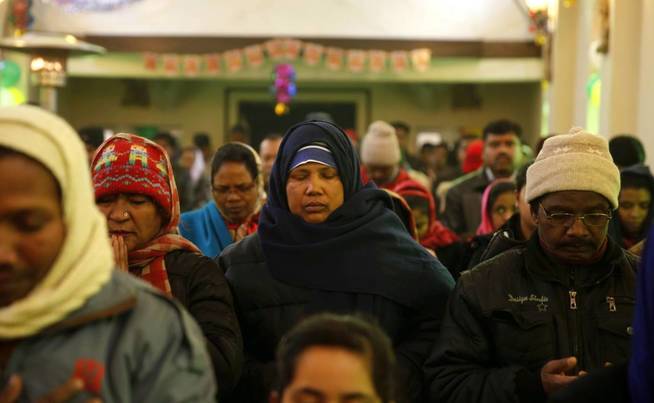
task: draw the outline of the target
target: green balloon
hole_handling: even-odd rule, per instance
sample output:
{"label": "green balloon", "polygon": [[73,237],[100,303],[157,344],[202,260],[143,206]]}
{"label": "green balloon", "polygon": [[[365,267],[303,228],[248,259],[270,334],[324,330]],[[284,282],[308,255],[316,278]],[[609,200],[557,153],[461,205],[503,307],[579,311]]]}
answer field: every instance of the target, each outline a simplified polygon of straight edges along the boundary
{"label": "green balloon", "polygon": [[0,86],[7,88],[15,85],[20,80],[21,70],[18,64],[10,60],[5,60],[0,63]]}

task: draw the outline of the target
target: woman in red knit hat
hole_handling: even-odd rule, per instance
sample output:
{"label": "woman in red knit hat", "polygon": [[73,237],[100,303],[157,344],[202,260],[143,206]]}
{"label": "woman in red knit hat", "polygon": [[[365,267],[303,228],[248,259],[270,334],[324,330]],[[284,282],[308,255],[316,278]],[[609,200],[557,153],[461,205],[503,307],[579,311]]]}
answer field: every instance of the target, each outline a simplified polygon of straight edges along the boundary
{"label": "woman in red knit hat", "polygon": [[223,273],[212,260],[202,255],[195,245],[178,234],[177,230],[180,214],[179,200],[170,160],[164,149],[155,143],[144,138],[129,134],[119,134],[106,140],[98,149],[92,163],[92,177],[97,205],[106,218],[116,261],[118,267],[146,281],[164,293],[178,299],[189,311],[200,326],[205,336],[214,367],[221,397],[226,396],[239,376],[242,357],[242,340],[234,309],[232,296]]}

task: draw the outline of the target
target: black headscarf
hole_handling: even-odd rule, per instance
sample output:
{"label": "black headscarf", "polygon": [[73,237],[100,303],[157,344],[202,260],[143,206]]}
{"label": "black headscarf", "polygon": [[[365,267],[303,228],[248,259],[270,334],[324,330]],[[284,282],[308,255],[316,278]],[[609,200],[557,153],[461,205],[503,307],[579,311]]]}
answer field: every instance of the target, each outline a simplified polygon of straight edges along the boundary
{"label": "black headscarf", "polygon": [[[431,303],[425,299],[439,298],[453,287],[453,280],[445,268],[423,248],[412,239],[397,216],[391,211],[392,203],[388,194],[371,184],[365,186],[361,183],[358,157],[344,132],[333,124],[321,121],[308,121],[294,126],[287,131],[282,142],[271,173],[269,197],[261,212],[258,232],[268,268],[277,280],[296,286],[320,290],[361,293],[383,296],[403,305],[413,307]],[[322,223],[312,225],[289,211],[286,195],[286,185],[289,166],[296,152],[305,145],[321,143],[331,150],[344,191],[344,203]]]}

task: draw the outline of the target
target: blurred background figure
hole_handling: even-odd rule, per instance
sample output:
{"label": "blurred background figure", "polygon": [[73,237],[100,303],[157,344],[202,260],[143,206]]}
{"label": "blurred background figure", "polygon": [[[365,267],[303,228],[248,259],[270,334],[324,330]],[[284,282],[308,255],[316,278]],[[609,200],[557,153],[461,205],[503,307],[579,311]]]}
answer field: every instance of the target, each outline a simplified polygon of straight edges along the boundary
{"label": "blurred background figure", "polygon": [[416,225],[418,240],[424,247],[432,251],[438,256],[442,249],[458,241],[458,236],[437,220],[436,215],[436,205],[434,199],[429,191],[419,183],[412,180],[408,180],[398,185],[394,191],[404,198],[410,207]]}
{"label": "blurred background figure", "polygon": [[[466,238],[474,234],[481,222],[481,204],[482,194],[490,182],[496,179],[511,177],[518,162],[517,156],[520,152],[520,138],[522,134],[522,128],[516,123],[507,119],[499,119],[488,124],[483,131],[483,164],[481,168],[457,179],[446,194],[445,211],[443,215],[444,224],[461,236]],[[467,146],[469,151],[471,146]]]}
{"label": "blurred background figure", "polygon": [[431,190],[433,195],[433,193],[441,182],[455,179],[459,173],[457,169],[449,164],[449,149],[447,144],[442,137],[440,133],[434,132],[420,132],[416,138],[416,147],[420,162],[420,170],[427,175],[432,184]]}
{"label": "blurred background figure", "polygon": [[619,196],[619,207],[613,214],[609,231],[610,236],[625,249],[629,249],[644,239],[654,219],[652,200],[654,193],[654,178],[648,167],[643,165],[635,165],[621,169],[621,188]]}
{"label": "blurred background figure", "polygon": [[425,175],[418,171],[411,169],[405,169],[401,162],[402,155],[395,129],[389,124],[383,121],[375,121],[369,126],[368,131],[364,137],[361,144],[361,161],[363,165],[361,172],[364,183],[371,179],[378,187],[390,190],[394,190],[398,185],[407,180],[416,180],[428,188],[430,188],[430,181]]}
{"label": "blurred background figure", "polygon": [[211,158],[214,152],[208,134],[202,132],[194,134],[193,143],[196,149],[194,163],[191,169],[191,180],[194,184],[192,209],[202,207],[211,197],[210,176]]}
{"label": "blurred background figure", "polygon": [[263,187],[263,176],[259,157],[255,150],[243,143],[227,143],[218,149],[212,160],[211,181],[213,199],[202,207],[182,214],[180,222],[180,233],[195,244],[206,256],[215,257],[219,255],[226,246],[256,232],[258,225],[258,212],[262,205],[265,194]]}
{"label": "blurred background figure", "polygon": [[482,205],[481,207],[482,221],[477,230],[477,235],[483,235],[492,234],[506,223],[513,215],[517,211],[516,186],[512,180],[502,179],[498,179],[487,186],[482,197]]}
{"label": "blurred background figure", "polygon": [[612,137],[609,141],[609,146],[610,152],[615,164],[621,169],[627,167],[638,164],[644,164],[646,157],[645,151],[643,145],[639,139],[631,135],[623,134]]}
{"label": "blurred background figure", "polygon": [[251,138],[250,132],[247,126],[242,124],[236,124],[229,129],[227,137],[225,142],[240,142],[246,144],[250,144]]}
{"label": "blurred background figure", "polygon": [[104,139],[105,130],[101,127],[97,126],[91,126],[89,127],[84,127],[78,130],[80,138],[84,144],[87,153],[89,166],[90,166],[92,160],[96,150],[102,143]]}
{"label": "blurred background figure", "polygon": [[306,318],[286,334],[277,348],[276,363],[279,381],[270,398],[270,403],[328,402],[392,403],[397,401],[395,395],[395,358],[391,342],[387,335],[377,326],[357,317],[347,315],[322,314]]}
{"label": "blurred background figure", "polygon": [[277,153],[283,137],[279,134],[274,133],[266,136],[262,141],[259,147],[259,154],[262,164],[262,171],[266,192],[268,188],[268,182]]}
{"label": "blurred background figure", "polygon": [[461,170],[463,174],[468,174],[475,171],[480,168],[483,164],[483,152],[484,144],[483,140],[479,139],[475,139],[470,141],[465,149],[463,162],[461,166]]}
{"label": "blurred background figure", "polygon": [[409,144],[411,143],[411,130],[408,123],[401,121],[394,121],[389,124],[395,129],[395,131],[399,144],[401,155],[400,165],[406,170],[413,169],[420,169],[421,164],[418,158],[414,156],[409,148]]}
{"label": "blurred background figure", "polygon": [[202,155],[203,158],[202,161],[206,165],[210,164],[210,160],[213,154],[214,150],[212,149],[211,142],[210,138],[208,134],[203,132],[199,132],[194,135],[193,140],[193,144]]}

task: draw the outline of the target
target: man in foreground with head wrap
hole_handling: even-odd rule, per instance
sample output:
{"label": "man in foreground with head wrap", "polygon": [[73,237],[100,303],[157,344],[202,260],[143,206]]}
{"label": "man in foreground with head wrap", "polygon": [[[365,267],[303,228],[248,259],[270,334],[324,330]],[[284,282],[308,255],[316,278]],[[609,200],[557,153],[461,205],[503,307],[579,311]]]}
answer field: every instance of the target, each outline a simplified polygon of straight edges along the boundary
{"label": "man in foreground with head wrap", "polygon": [[127,402],[215,402],[216,387],[204,340],[198,327],[180,305],[132,276],[115,270],[104,218],[96,208],[83,146],[72,129],[61,119],[35,107],[0,108],[0,266],[0,402],[37,401],[64,402],[74,398],[78,401]]}
{"label": "man in foreground with head wrap", "polygon": [[563,388],[582,374],[629,357],[635,290],[635,272],[637,258],[624,250],[607,236],[608,223],[618,204],[620,175],[609,154],[607,143],[602,137],[574,130],[569,134],[548,139],[533,165],[528,169],[526,195],[537,230],[526,243],[499,255],[462,274],[449,303],[439,340],[426,364],[427,377],[430,383],[430,401],[467,402],[542,402],[552,393]]}

